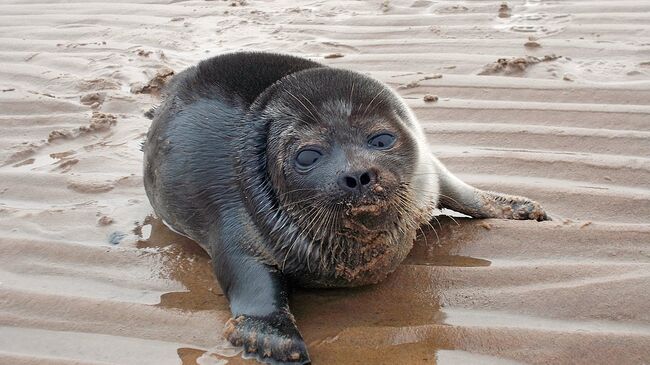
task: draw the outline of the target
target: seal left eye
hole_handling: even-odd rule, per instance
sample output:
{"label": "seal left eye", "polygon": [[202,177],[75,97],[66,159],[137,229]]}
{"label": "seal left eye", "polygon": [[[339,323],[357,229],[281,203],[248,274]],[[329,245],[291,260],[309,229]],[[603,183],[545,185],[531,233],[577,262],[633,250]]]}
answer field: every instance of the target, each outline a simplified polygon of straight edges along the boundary
{"label": "seal left eye", "polygon": [[387,149],[393,146],[395,142],[396,138],[395,136],[389,133],[382,133],[377,135],[370,138],[368,142],[368,145],[374,148],[379,149]]}
{"label": "seal left eye", "polygon": [[300,151],[296,157],[296,163],[299,168],[307,168],[315,164],[322,157],[322,153],[316,150],[312,149],[308,149]]}

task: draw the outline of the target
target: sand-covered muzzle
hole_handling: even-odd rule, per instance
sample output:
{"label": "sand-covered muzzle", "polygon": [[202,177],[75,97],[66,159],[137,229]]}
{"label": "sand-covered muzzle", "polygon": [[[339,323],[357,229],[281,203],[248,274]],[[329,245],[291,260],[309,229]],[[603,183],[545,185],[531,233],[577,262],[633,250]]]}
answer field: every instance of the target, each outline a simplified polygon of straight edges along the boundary
{"label": "sand-covered muzzle", "polygon": [[344,215],[340,218],[346,223],[342,225],[348,229],[357,231],[360,237],[372,232],[379,231],[388,231],[394,229],[398,223],[399,215],[399,209],[406,210],[408,209],[398,206],[404,202],[399,201],[393,197],[387,196],[383,197],[374,197],[370,199],[362,200],[355,204],[347,204]]}

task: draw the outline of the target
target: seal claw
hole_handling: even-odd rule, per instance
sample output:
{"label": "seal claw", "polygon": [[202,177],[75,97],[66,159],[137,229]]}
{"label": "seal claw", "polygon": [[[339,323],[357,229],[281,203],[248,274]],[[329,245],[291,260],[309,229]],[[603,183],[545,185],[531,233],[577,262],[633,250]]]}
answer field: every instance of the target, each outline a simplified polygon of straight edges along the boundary
{"label": "seal claw", "polygon": [[243,346],[243,357],[255,359],[260,362],[275,365],[302,365],[311,363],[306,346],[292,318],[287,313],[277,312],[271,315],[262,317],[258,316],[248,316],[242,315],[231,319],[226,323],[223,336],[236,346]]}

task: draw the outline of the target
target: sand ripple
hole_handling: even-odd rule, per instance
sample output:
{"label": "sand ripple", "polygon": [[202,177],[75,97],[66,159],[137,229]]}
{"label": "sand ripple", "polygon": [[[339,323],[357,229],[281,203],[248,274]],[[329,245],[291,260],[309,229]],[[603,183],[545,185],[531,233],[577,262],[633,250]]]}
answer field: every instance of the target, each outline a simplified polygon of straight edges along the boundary
{"label": "sand ripple", "polygon": [[[211,274],[209,259],[195,244],[174,234],[153,218],[142,185],[140,144],[150,122],[142,115],[156,100],[157,80],[218,52],[247,49],[293,52],[335,66],[366,72],[397,88],[424,124],[431,147],[454,172],[479,187],[526,195],[543,203],[555,220],[550,222],[477,221],[445,218],[421,235],[411,256],[385,283],[366,289],[296,292],[292,305],[315,364],[514,364],[518,363],[637,364],[650,362],[650,69],[650,1],[511,1],[504,10],[501,1],[446,2],[422,0],[358,1],[112,1],[69,2],[13,0],[0,3],[0,270],[0,364],[236,364],[245,362],[219,336],[228,315],[228,304]],[[424,102],[424,95],[437,95],[436,102]]]}

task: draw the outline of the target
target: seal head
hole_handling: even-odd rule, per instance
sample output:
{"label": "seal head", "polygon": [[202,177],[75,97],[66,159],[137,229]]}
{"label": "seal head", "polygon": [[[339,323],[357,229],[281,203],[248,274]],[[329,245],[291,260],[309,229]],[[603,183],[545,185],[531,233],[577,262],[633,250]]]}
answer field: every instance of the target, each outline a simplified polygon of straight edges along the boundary
{"label": "seal head", "polygon": [[[384,84],[356,72],[327,68],[318,68],[299,72],[285,77],[262,94],[254,104],[248,117],[259,135],[257,148],[245,149],[258,155],[255,166],[266,166],[255,172],[258,182],[268,181],[265,198],[250,205],[255,212],[265,211],[261,220],[274,241],[268,248],[277,265],[285,273],[307,286],[353,286],[374,283],[382,279],[396,267],[410,250],[417,228],[428,220],[436,202],[435,188],[421,185],[419,177],[423,172],[419,146],[422,134],[405,104]],[[250,156],[243,156],[242,161],[248,161]]]}

